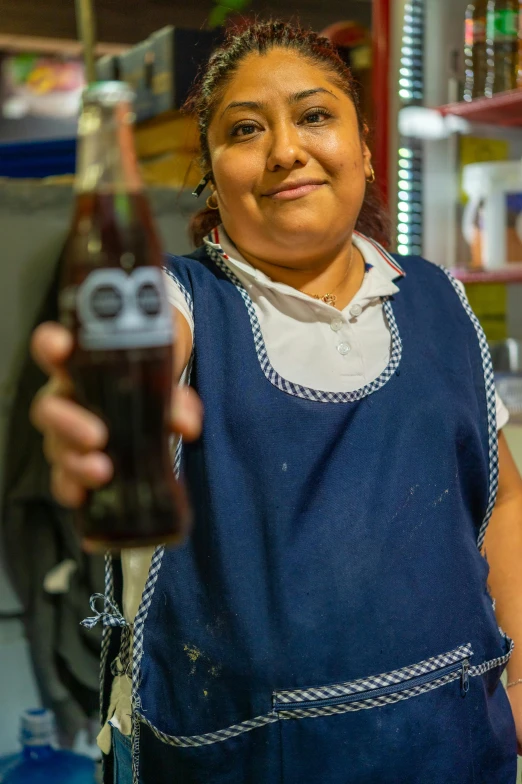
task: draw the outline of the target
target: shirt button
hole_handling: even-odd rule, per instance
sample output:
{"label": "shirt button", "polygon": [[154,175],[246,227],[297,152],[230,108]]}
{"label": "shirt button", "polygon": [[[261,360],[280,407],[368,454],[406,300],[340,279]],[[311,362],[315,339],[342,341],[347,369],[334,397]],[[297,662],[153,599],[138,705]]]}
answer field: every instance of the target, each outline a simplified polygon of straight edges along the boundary
{"label": "shirt button", "polygon": [[340,343],[337,347],[338,352],[343,356],[349,353],[351,349],[350,345],[346,343]]}
{"label": "shirt button", "polygon": [[340,330],[342,328],[343,324],[343,320],[340,318],[336,318],[331,321],[331,322],[330,326],[332,331],[336,332]]}
{"label": "shirt button", "polygon": [[360,304],[355,304],[350,307],[350,311],[351,316],[356,317],[360,316],[362,312],[363,308]]}

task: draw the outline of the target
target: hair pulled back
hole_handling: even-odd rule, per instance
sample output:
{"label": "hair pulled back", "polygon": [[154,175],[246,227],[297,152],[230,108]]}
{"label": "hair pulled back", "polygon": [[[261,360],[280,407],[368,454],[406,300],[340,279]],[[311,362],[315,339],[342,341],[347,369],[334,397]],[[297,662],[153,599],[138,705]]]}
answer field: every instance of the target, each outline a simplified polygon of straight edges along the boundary
{"label": "hair pulled back", "polygon": [[[211,56],[208,63],[184,108],[195,115],[198,122],[201,154],[200,161],[202,171],[211,172],[211,160],[208,139],[208,129],[216,108],[227,86],[243,60],[251,54],[263,55],[276,46],[294,50],[309,61],[329,71],[338,87],[349,96],[355,107],[361,140],[367,136],[367,128],[362,115],[356,83],[349,69],[328,39],[300,26],[279,21],[269,21],[253,24],[245,28],[233,27],[228,29],[224,42]],[[390,237],[389,219],[378,188],[370,186],[366,190],[365,198],[356,225],[356,230],[371,237],[384,245],[389,245]],[[200,246],[208,233],[222,222],[218,211],[206,207],[193,216],[190,226],[190,235],[195,246]]]}

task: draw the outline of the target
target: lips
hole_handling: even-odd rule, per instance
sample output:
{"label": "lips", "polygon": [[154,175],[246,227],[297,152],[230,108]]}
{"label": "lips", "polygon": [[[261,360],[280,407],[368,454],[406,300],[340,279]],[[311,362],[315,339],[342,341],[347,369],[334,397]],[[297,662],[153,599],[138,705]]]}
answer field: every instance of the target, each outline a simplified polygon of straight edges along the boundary
{"label": "lips", "polygon": [[313,192],[323,186],[325,182],[321,180],[314,180],[308,179],[292,182],[283,183],[267,191],[264,195],[265,196],[275,200],[289,200],[299,198]]}

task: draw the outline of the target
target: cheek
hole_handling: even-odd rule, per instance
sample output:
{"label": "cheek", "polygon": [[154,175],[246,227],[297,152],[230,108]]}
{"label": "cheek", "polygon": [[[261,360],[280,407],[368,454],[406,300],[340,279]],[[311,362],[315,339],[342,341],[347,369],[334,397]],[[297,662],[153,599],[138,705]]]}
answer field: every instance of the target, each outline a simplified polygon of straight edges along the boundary
{"label": "cheek", "polygon": [[241,154],[243,155],[231,154],[228,150],[219,155],[215,156],[213,163],[213,170],[218,190],[222,198],[233,197],[237,198],[252,192],[253,185],[256,181],[258,174],[258,168],[255,155]]}
{"label": "cheek", "polygon": [[364,161],[360,145],[351,141],[352,140],[332,140],[330,145],[323,150],[323,166],[330,174],[336,186],[344,192],[353,193],[354,197],[358,197],[365,186]]}

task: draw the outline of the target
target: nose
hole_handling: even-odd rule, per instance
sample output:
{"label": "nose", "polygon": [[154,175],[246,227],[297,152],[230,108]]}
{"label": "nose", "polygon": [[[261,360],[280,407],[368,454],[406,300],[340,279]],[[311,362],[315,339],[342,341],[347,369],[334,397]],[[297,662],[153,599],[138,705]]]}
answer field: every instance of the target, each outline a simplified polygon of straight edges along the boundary
{"label": "nose", "polygon": [[308,162],[309,156],[302,144],[298,130],[293,123],[283,121],[273,128],[270,138],[270,145],[267,156],[267,167],[269,171],[276,171],[279,169],[291,169],[298,165],[304,166]]}

